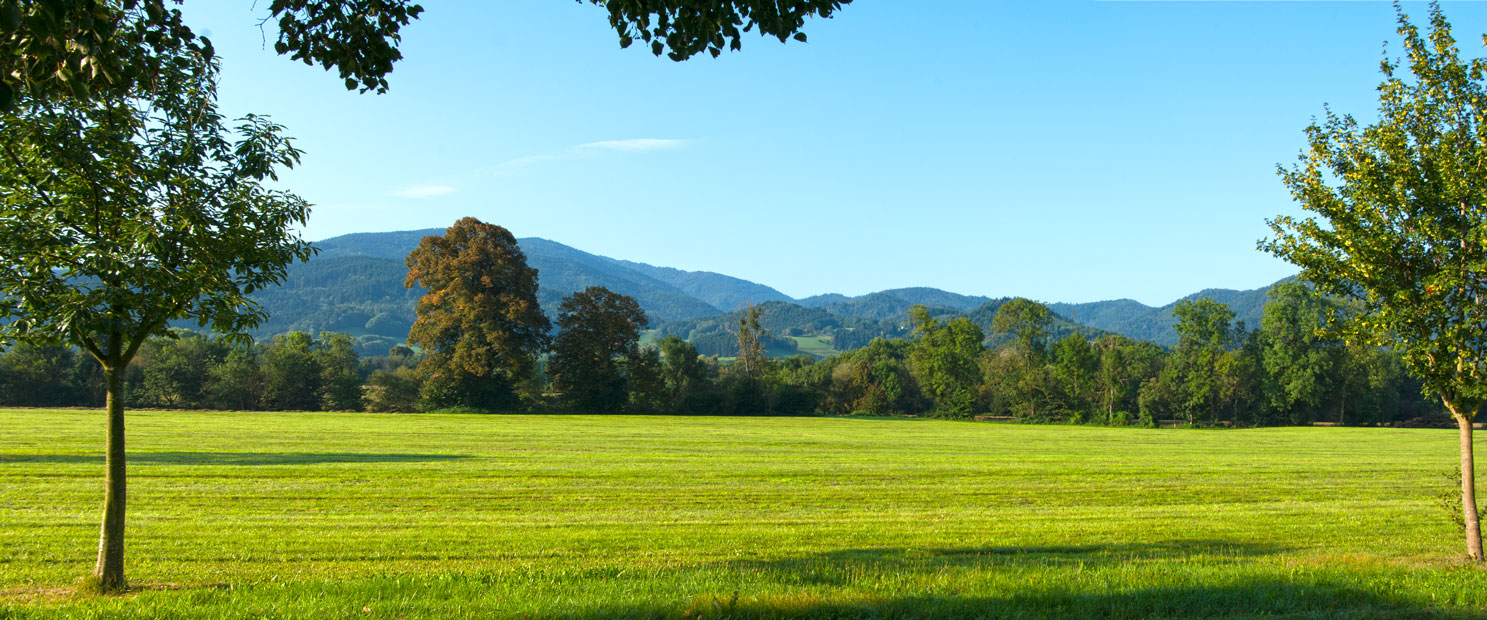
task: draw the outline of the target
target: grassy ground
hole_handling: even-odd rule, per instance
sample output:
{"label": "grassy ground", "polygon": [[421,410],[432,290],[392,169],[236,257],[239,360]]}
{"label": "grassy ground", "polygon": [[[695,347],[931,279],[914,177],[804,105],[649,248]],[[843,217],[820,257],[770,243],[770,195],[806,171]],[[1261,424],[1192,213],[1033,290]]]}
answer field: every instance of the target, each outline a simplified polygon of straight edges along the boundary
{"label": "grassy ground", "polygon": [[73,591],[95,556],[101,496],[103,419],[96,412],[0,410],[0,618],[402,618],[817,617],[821,618],[1256,617],[1366,618],[1487,617],[1487,572],[1461,564],[1460,537],[1434,498],[1455,458],[1455,431],[1329,428],[1195,431],[1033,426],[885,419],[419,415],[135,412],[130,414],[129,595],[102,598]]}
{"label": "grassy ground", "polygon": [[820,357],[825,357],[838,354],[840,352],[833,348],[832,340],[830,336],[797,336],[792,338],[796,343],[798,349],[803,352]]}

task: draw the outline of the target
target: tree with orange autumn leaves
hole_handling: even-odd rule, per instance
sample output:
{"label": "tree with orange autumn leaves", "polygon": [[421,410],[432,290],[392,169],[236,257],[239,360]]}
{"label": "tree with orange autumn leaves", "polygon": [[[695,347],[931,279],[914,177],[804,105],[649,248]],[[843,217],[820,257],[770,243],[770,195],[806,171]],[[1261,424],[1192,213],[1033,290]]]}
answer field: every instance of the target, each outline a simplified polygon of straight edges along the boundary
{"label": "tree with orange autumn leaves", "polygon": [[519,387],[535,375],[538,355],[548,344],[550,325],[537,300],[538,272],[529,266],[514,237],[506,229],[467,217],[450,226],[443,236],[427,235],[407,257],[409,272],[404,286],[420,285],[428,290],[416,306],[417,318],[410,331],[409,342],[421,348],[426,357],[418,368],[426,377],[423,398],[437,407],[463,407],[494,411],[510,410],[519,404]]}

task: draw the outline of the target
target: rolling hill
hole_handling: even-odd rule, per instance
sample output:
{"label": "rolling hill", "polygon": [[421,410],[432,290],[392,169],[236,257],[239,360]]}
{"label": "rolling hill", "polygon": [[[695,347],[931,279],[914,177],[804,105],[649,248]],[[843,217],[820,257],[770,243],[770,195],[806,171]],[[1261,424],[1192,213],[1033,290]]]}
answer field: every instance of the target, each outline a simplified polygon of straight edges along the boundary
{"label": "rolling hill", "polygon": [[[1005,299],[963,295],[927,287],[892,289],[853,297],[837,294],[824,294],[796,300],[768,286],[722,274],[663,267],[591,254],[553,241],[532,237],[517,240],[531,265],[539,271],[539,302],[551,317],[564,296],[590,286],[600,286],[636,298],[651,320],[651,338],[674,334],[695,342],[704,353],[728,356],[735,346],[729,329],[737,319],[737,310],[751,303],[763,305],[763,326],[771,332],[770,353],[778,356],[806,352],[821,355],[858,348],[878,337],[896,338],[909,336],[908,309],[917,304],[926,305],[936,317],[968,316],[991,337],[991,319]],[[289,331],[344,331],[356,337],[363,355],[377,355],[404,341],[422,290],[402,286],[407,273],[404,258],[426,235],[443,233],[439,229],[349,234],[316,242],[319,253],[308,262],[291,265],[285,284],[253,295],[271,316],[253,335],[264,338]],[[1169,346],[1177,342],[1171,312],[1177,302],[1156,308],[1125,299],[1077,304],[1049,304],[1056,317],[1050,337],[1054,339],[1076,332],[1092,336],[1112,332]],[[1229,305],[1249,328],[1258,326],[1267,288],[1244,291],[1211,288],[1183,298],[1209,297]]]}

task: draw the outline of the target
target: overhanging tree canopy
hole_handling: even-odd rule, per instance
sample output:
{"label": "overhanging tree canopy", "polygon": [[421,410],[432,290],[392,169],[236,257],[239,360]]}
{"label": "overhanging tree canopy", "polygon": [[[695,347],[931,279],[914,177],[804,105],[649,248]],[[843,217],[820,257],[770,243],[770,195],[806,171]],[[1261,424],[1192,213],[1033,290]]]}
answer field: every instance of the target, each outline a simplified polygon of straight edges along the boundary
{"label": "overhanging tree canopy", "polygon": [[[213,50],[209,40],[198,36],[182,22],[177,0],[0,0],[0,109],[6,109],[22,95],[90,97],[94,91],[127,89],[137,81],[151,81],[158,72],[156,61],[165,50],[189,51],[211,57]],[[401,29],[417,19],[424,9],[410,0],[271,0],[266,21],[279,29],[274,50],[295,60],[337,71],[349,90],[386,92],[388,76],[400,58]],[[851,0],[577,0],[604,7],[623,47],[630,47],[637,39],[647,43],[651,53],[682,61],[704,51],[716,57],[725,49],[740,50],[744,33],[754,30],[782,41],[807,39],[801,30],[809,16],[828,18]]]}

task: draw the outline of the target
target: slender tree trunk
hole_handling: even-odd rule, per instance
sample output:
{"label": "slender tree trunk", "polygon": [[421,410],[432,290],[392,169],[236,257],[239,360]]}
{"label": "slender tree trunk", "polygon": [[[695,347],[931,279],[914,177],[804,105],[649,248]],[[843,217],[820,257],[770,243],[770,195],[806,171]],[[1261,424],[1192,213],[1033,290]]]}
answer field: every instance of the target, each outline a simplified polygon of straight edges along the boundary
{"label": "slender tree trunk", "polygon": [[104,366],[106,389],[106,406],[108,422],[106,448],[106,492],[97,563],[93,572],[102,591],[120,591],[127,587],[124,575],[124,546],[126,479],[125,425],[123,405],[122,381],[123,369],[113,363]]}
{"label": "slender tree trunk", "polygon": [[1475,495],[1474,463],[1472,423],[1476,408],[1466,409],[1448,400],[1444,402],[1458,423],[1460,435],[1461,491],[1466,538],[1467,552],[1472,561],[1483,562],[1483,551],[1480,528],[1480,522]]}

